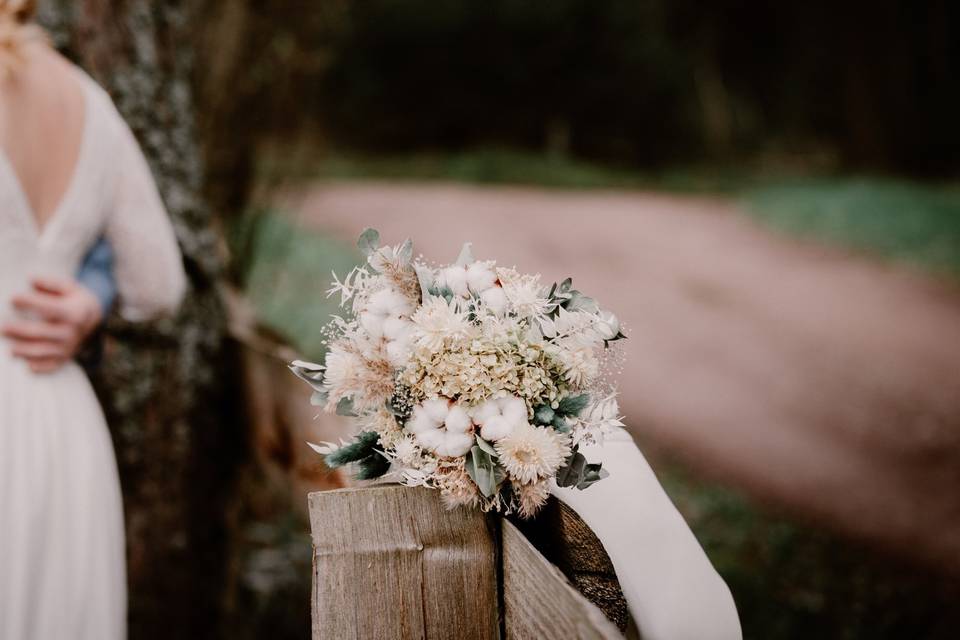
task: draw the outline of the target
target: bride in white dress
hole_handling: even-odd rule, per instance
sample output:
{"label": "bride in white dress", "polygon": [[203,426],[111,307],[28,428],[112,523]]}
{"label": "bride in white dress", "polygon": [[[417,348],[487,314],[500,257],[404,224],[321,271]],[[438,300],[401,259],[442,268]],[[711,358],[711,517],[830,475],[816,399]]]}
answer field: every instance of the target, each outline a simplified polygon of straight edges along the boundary
{"label": "bride in white dress", "polygon": [[[175,237],[146,163],[132,135],[107,96],[92,80],[56,54],[27,22],[32,11],[32,0],[0,0],[0,322],[17,322],[17,312],[8,304],[12,296],[27,289],[33,277],[48,275],[73,277],[84,254],[103,233],[113,246],[122,315],[133,321],[175,311],[186,285]],[[7,640],[114,640],[126,637],[126,587],[124,533],[120,487],[111,441],[101,408],[82,369],[72,361],[53,374],[35,374],[0,338],[0,638]]]}

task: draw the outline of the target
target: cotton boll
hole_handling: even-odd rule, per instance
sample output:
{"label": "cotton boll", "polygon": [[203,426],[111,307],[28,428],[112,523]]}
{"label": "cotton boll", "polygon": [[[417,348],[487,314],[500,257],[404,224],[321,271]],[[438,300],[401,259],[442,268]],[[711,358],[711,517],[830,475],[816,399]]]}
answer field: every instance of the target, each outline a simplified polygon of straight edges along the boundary
{"label": "cotton boll", "polygon": [[418,435],[421,433],[434,430],[436,427],[436,423],[422,406],[414,407],[414,409],[411,416],[405,424],[405,428],[411,432]]}
{"label": "cotton boll", "polygon": [[500,408],[498,402],[495,400],[489,400],[484,402],[473,409],[473,414],[474,418],[479,424],[483,424],[492,417],[500,415]]}
{"label": "cotton boll", "polygon": [[366,306],[366,310],[371,313],[381,316],[397,316],[410,314],[413,310],[409,300],[399,293],[391,289],[383,289],[371,295]]}
{"label": "cotton boll", "polygon": [[443,269],[440,275],[440,281],[456,295],[462,297],[469,297],[469,291],[467,283],[467,273],[464,267],[454,265]]}
{"label": "cotton boll", "polygon": [[482,425],[480,431],[482,436],[486,441],[494,442],[510,435],[514,428],[514,424],[501,415],[497,415],[487,419]]}
{"label": "cotton boll", "polygon": [[515,397],[508,397],[501,400],[501,411],[505,419],[514,424],[522,423],[527,421],[527,409],[525,400]]}
{"label": "cotton boll", "polygon": [[443,437],[443,441],[439,445],[435,447],[435,451],[438,455],[452,457],[457,457],[466,455],[474,445],[474,437],[468,434],[456,433],[448,433]]}
{"label": "cotton boll", "polygon": [[448,431],[455,432],[464,433],[468,431],[473,424],[467,412],[458,405],[454,405],[450,410],[446,417],[445,424]]}
{"label": "cotton boll", "polygon": [[491,268],[486,264],[482,262],[475,262],[466,269],[466,276],[467,284],[470,290],[475,293],[481,293],[495,285],[496,280],[496,276]]}
{"label": "cotton boll", "polygon": [[385,317],[371,312],[362,312],[359,316],[359,320],[360,324],[370,337],[375,338],[379,338],[383,336],[383,325]]}
{"label": "cotton boll", "polygon": [[433,419],[435,425],[439,425],[443,423],[449,411],[449,401],[444,398],[433,398],[425,401],[422,405],[423,409],[432,421]]}
{"label": "cotton boll", "polygon": [[407,338],[411,335],[413,328],[412,323],[408,320],[398,317],[387,317],[382,324],[382,335],[389,340],[401,340]]}
{"label": "cotton boll", "polygon": [[507,303],[507,298],[502,288],[497,286],[493,286],[481,292],[480,297],[490,310],[496,314],[501,315],[506,311]]}
{"label": "cotton boll", "polygon": [[388,362],[395,368],[400,369],[405,367],[409,358],[411,349],[411,342],[408,336],[407,337],[389,341],[386,345],[386,353]]}

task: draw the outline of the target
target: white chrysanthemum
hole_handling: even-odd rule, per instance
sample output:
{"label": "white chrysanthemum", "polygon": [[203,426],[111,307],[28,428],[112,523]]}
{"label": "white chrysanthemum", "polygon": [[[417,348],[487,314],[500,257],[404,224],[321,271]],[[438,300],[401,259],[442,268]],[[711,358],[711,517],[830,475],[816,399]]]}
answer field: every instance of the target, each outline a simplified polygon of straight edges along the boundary
{"label": "white chrysanthemum", "polygon": [[550,353],[561,363],[565,380],[574,387],[584,387],[599,374],[599,362],[592,348],[574,345],[569,346],[557,345],[550,349]]}
{"label": "white chrysanthemum", "polygon": [[414,328],[412,339],[416,346],[425,348],[432,352],[436,352],[442,349],[446,339],[460,337],[466,335],[469,330],[469,324],[464,314],[440,297],[428,297],[412,316]]}
{"label": "white chrysanthemum", "polygon": [[406,424],[406,429],[415,435],[419,444],[425,448],[441,456],[454,457],[465,455],[474,444],[473,423],[465,410],[445,398],[432,398],[414,408],[412,415]]}
{"label": "white chrysanthemum", "polygon": [[526,424],[528,416],[526,402],[518,397],[509,396],[507,397],[488,400],[479,405],[472,410],[473,419],[481,426],[481,435],[486,441],[495,442],[511,434],[516,427]]}
{"label": "white chrysanthemum", "polygon": [[327,352],[325,359],[324,384],[331,393],[341,396],[348,396],[360,390],[351,387],[356,383],[363,364],[358,355],[344,349],[341,345],[334,343]]}
{"label": "white chrysanthemum", "polygon": [[548,307],[549,301],[541,284],[539,275],[521,275],[511,269],[498,269],[497,273],[502,285],[504,294],[512,310],[522,317],[536,317],[545,314]]}
{"label": "white chrysanthemum", "polygon": [[511,478],[523,484],[531,483],[541,479],[553,476],[569,455],[570,451],[569,438],[548,427],[538,427],[526,423],[513,429],[511,434],[495,443],[499,462]]}
{"label": "white chrysanthemum", "polygon": [[420,455],[420,451],[414,439],[409,437],[404,437],[397,440],[394,446],[393,454],[397,461],[405,466],[411,466],[416,462]]}

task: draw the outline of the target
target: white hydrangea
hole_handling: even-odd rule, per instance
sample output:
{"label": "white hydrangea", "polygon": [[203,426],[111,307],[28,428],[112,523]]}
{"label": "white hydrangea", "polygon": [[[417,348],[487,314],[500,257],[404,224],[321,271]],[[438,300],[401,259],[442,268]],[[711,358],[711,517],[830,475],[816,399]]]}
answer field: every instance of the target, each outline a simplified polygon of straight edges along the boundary
{"label": "white hydrangea", "polygon": [[432,398],[414,408],[405,428],[415,435],[419,444],[423,447],[441,456],[453,457],[466,455],[474,445],[473,422],[465,410],[458,405],[445,398]]}
{"label": "white hydrangea", "polygon": [[474,408],[472,412],[474,421],[481,426],[480,434],[486,441],[495,442],[511,434],[515,428],[527,423],[528,416],[526,403],[523,399],[512,396],[507,396],[486,401]]}

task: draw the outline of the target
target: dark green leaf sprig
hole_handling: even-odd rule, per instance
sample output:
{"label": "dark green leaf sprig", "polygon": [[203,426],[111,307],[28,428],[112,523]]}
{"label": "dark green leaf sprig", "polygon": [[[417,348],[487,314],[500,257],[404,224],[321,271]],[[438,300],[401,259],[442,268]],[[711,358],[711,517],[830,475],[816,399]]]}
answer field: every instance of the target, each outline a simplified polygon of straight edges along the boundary
{"label": "dark green leaf sprig", "polygon": [[382,476],[389,470],[390,462],[381,452],[379,433],[372,431],[364,431],[357,435],[352,442],[339,448],[325,456],[325,461],[328,467],[335,469],[350,464],[357,464],[357,469],[354,477],[359,480],[368,480],[377,478]]}

